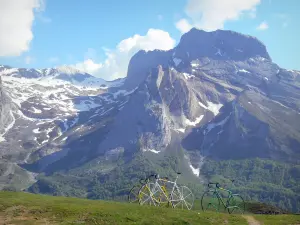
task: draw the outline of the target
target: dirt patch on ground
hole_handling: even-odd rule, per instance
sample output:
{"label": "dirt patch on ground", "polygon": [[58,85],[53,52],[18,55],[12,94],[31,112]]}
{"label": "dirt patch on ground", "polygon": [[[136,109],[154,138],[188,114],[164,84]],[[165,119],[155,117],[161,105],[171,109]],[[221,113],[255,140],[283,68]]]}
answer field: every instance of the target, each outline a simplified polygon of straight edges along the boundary
{"label": "dirt patch on ground", "polygon": [[38,225],[53,225],[51,224],[55,225],[56,223],[46,218],[43,218],[32,215],[31,216],[29,212],[25,207],[21,206],[15,206],[7,208],[5,211],[0,212],[0,225],[14,225],[25,224],[29,224],[28,222],[30,222],[30,224]]}
{"label": "dirt patch on ground", "polygon": [[253,217],[254,216],[247,215],[243,215],[243,216],[247,221],[249,225],[260,225],[262,224]]}

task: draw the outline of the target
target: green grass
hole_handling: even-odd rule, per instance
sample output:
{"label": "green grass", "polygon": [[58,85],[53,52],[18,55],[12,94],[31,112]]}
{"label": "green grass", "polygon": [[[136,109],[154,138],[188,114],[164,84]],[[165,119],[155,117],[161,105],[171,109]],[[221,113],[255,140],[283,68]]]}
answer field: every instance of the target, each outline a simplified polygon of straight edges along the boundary
{"label": "green grass", "polygon": [[277,216],[269,215],[255,215],[255,219],[261,223],[262,224],[269,225],[299,225],[300,223],[300,215],[275,215]]}
{"label": "green grass", "polygon": [[[190,211],[177,209],[146,206],[141,206],[137,204],[93,200],[65,197],[56,197],[44,195],[40,195],[18,192],[0,192],[0,222],[6,222],[6,224],[22,224],[20,225],[33,224],[107,224],[111,225],[116,224],[204,224],[235,224],[239,225],[248,224],[245,218],[241,215],[230,215],[226,213],[206,212],[197,209]],[[254,217],[263,224],[270,224],[274,225],[287,224],[300,224],[300,216],[292,215],[265,216],[261,215],[255,215]]]}
{"label": "green grass", "polygon": [[5,219],[16,224],[40,224],[46,221],[50,224],[138,224],[227,224],[225,223],[242,225],[247,223],[245,219],[238,215],[219,214],[211,212],[204,213],[200,211],[193,211],[145,206],[140,206],[136,204],[123,203],[82,199],[63,197],[56,197],[17,192],[0,192],[0,221]]}

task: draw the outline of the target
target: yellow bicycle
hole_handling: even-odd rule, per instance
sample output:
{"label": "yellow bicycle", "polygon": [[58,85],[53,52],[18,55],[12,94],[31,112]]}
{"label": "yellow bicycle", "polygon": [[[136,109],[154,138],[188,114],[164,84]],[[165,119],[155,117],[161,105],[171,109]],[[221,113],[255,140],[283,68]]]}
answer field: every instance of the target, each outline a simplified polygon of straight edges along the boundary
{"label": "yellow bicycle", "polygon": [[[156,174],[154,174],[149,176],[145,179],[140,179],[139,183],[133,186],[130,190],[128,196],[128,202],[133,203],[139,203],[142,196],[140,193],[141,188],[145,186],[144,185],[150,182],[153,177],[154,179],[155,175]],[[168,178],[166,177],[162,178],[161,179],[162,183],[163,181],[162,188],[167,194],[166,182],[168,181]],[[157,201],[162,201],[159,199],[163,199],[163,196],[159,197],[158,197]]]}
{"label": "yellow bicycle", "polygon": [[[174,208],[179,208],[191,210],[193,206],[194,200],[194,195],[188,187],[184,186],[178,186],[177,183],[178,175],[182,174],[177,172],[177,176],[174,182],[164,179],[160,178],[158,174],[155,175],[155,182],[149,182],[143,185],[140,189],[138,196],[140,205],[168,206],[172,206]],[[172,184],[172,188],[169,194],[166,187],[166,183]]]}

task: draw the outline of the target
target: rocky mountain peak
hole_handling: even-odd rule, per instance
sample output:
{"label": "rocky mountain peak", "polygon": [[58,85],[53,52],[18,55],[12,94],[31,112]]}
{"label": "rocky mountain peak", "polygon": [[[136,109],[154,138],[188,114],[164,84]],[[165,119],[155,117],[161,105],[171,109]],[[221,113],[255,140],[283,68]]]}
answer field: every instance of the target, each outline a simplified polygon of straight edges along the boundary
{"label": "rocky mountain peak", "polygon": [[181,71],[190,66],[193,60],[203,60],[207,59],[212,60],[222,60],[245,61],[251,59],[258,59],[261,61],[267,61],[272,62],[265,45],[256,38],[251,36],[241,34],[236,32],[225,30],[219,30],[208,32],[194,28],[182,36],[180,42],[174,49],[167,51],[156,50],[152,51],[146,51],[142,50],[136,53],[131,59],[128,68],[127,80],[126,80],[125,85],[128,89],[132,89],[144,80],[152,68],[156,68],[160,64],[163,68],[170,67],[175,67]]}
{"label": "rocky mountain peak", "polygon": [[254,37],[227,30],[219,30],[208,32],[194,28],[182,36],[179,44],[175,49],[176,55],[187,56],[191,60],[198,59],[203,57],[207,57],[212,59],[221,60],[229,60],[242,61],[250,58],[261,57],[271,61],[271,59],[264,44]]}
{"label": "rocky mountain peak", "polygon": [[125,82],[125,88],[129,89],[133,89],[134,88],[144,80],[152,68],[155,68],[160,65],[164,66],[168,66],[170,57],[171,57],[171,51],[162,51],[160,50],[148,51],[141,50],[135,54],[131,59],[129,63],[127,75],[127,78]]}
{"label": "rocky mountain peak", "polygon": [[59,66],[55,68],[58,72],[66,74],[70,74],[70,75],[74,74],[83,73],[85,72],[79,71],[81,70],[75,68],[71,66],[63,65],[64,66]]}
{"label": "rocky mountain peak", "polygon": [[[100,86],[101,84],[105,85],[107,82],[101,78],[95,77],[87,73],[81,71],[73,67],[67,66],[61,66],[53,68],[38,69],[30,68],[14,68],[6,66],[0,66],[0,75],[15,78],[21,78],[43,80],[47,80],[47,82],[50,80],[55,80],[61,82],[68,82],[73,84],[90,85],[93,83],[97,86]],[[111,84],[121,82],[120,80],[115,82],[110,82]]]}

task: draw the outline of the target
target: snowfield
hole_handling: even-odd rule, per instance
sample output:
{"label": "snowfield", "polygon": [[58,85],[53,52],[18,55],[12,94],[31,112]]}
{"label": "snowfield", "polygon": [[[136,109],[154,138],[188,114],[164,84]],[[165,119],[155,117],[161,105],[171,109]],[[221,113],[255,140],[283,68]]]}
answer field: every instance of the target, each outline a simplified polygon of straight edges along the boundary
{"label": "snowfield", "polygon": [[[125,80],[125,78],[110,82],[89,75],[69,67],[60,67],[53,69],[50,68],[41,70],[33,69],[25,69],[9,68],[2,66],[0,68],[0,74],[5,92],[10,98],[14,106],[10,112],[11,121],[4,127],[4,132],[0,133],[0,142],[7,141],[5,136],[12,130],[20,133],[19,129],[27,129],[34,124],[29,133],[35,136],[27,138],[36,142],[40,145],[47,143],[50,139],[54,140],[63,135],[63,133],[77,126],[79,122],[79,118],[82,113],[89,113],[90,115],[87,121],[90,121],[94,118],[103,116],[112,109],[117,108],[121,111],[121,107],[125,105],[127,101],[126,99],[120,101],[119,97],[125,97],[133,93],[135,90],[130,91],[118,90],[114,92],[110,92],[109,88],[121,88]],[[28,124],[22,128],[19,124]]]}

